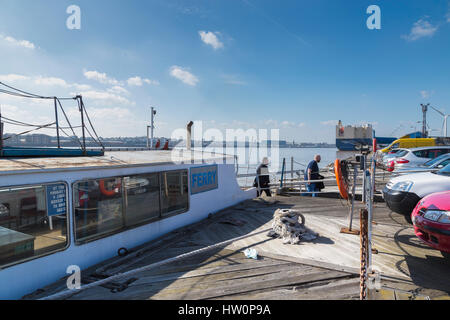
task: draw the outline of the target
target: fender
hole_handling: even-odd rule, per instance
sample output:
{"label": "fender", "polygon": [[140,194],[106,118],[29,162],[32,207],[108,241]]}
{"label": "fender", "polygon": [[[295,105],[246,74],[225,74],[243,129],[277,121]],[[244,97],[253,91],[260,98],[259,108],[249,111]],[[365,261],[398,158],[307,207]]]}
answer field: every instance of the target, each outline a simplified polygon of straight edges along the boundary
{"label": "fender", "polygon": [[339,189],[340,194],[343,199],[347,200],[349,199],[349,195],[348,190],[349,188],[347,179],[345,178],[343,173],[342,170],[343,161],[336,159],[334,166],[337,184]]}

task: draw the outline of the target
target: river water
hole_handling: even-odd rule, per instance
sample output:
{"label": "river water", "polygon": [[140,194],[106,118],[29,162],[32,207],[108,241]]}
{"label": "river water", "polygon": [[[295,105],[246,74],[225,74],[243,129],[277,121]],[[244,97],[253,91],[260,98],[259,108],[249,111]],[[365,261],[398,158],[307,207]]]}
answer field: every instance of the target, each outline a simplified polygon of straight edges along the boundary
{"label": "river water", "polygon": [[[291,160],[293,157],[294,163],[294,170],[304,170],[308,164],[317,154],[321,155],[322,160],[318,167],[323,168],[334,162],[336,159],[338,150],[335,148],[282,148],[270,150],[270,148],[266,151],[253,148],[235,148],[235,154],[239,158],[238,174],[254,174],[263,157],[266,156],[269,158],[269,169],[272,174],[272,180],[280,179],[280,175],[275,175],[275,173],[282,170],[283,159],[286,159],[286,170],[291,171]],[[239,186],[248,186],[252,184],[254,179],[253,177],[248,177],[244,178],[238,178]]]}

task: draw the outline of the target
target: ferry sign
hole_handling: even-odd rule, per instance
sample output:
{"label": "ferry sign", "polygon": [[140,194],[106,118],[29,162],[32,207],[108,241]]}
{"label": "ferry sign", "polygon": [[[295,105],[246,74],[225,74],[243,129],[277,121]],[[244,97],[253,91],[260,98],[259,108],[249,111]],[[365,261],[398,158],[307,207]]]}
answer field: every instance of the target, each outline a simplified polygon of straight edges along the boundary
{"label": "ferry sign", "polygon": [[207,166],[192,168],[190,170],[191,194],[196,194],[217,189],[218,187],[218,165],[210,165],[212,166]]}
{"label": "ferry sign", "polygon": [[53,216],[66,214],[66,189],[65,184],[54,184],[46,186],[47,202],[47,207],[48,217]]}

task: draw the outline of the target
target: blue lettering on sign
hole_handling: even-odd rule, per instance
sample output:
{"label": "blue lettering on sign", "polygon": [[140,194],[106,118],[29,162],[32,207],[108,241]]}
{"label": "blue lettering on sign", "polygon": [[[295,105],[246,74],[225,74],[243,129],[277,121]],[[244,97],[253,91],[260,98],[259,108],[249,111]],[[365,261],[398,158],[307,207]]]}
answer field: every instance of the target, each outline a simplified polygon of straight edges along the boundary
{"label": "blue lettering on sign", "polygon": [[47,212],[48,216],[53,216],[66,214],[66,188],[64,184],[55,184],[46,186],[47,202]]}
{"label": "blue lettering on sign", "polygon": [[212,166],[208,166],[195,168],[191,168],[191,194],[194,194],[208,191],[213,190],[218,188],[218,181],[217,176],[218,168],[216,164]]}

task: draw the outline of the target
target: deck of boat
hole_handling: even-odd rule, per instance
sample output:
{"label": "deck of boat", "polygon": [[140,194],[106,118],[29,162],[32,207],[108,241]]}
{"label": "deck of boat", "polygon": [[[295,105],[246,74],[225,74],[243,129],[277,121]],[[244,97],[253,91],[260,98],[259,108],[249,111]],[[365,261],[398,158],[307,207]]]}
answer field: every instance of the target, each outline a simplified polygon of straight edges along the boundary
{"label": "deck of boat", "polygon": [[[249,200],[237,206],[222,211],[201,222],[173,232],[145,245],[146,253],[132,259],[117,257],[82,272],[84,284],[103,278],[107,275],[130,270],[243,235],[270,228],[273,213],[278,208],[299,209],[306,216],[306,226],[321,235],[318,239],[297,245],[283,244],[281,239],[274,239],[262,234],[235,242],[230,245],[146,271],[112,283],[73,294],[69,299],[254,299],[262,300],[299,299],[359,299],[359,236],[340,234],[340,228],[347,225],[348,206],[340,199],[278,196],[273,198]],[[430,298],[448,298],[450,293],[449,263],[436,251],[423,244],[415,236],[411,225],[401,216],[391,212],[383,203],[376,203],[374,215],[377,224],[373,226],[373,245],[380,252],[373,256],[374,264],[383,276],[381,282],[383,288],[392,288],[396,290],[383,290],[371,292],[373,298],[395,299]],[[26,297],[30,299],[42,298],[66,289],[65,279]],[[255,248],[259,254],[259,260],[247,259],[242,252],[247,247]],[[356,214],[353,226],[359,228],[359,220]]]}

